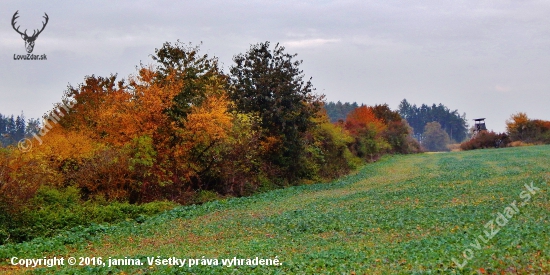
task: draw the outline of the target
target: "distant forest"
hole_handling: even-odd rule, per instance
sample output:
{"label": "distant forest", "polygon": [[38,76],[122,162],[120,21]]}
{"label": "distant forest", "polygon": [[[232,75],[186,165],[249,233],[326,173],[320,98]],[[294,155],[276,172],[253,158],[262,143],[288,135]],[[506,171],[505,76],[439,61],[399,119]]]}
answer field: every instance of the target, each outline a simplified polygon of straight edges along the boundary
{"label": "distant forest", "polygon": [[445,130],[451,139],[456,142],[462,142],[468,137],[468,125],[465,112],[461,116],[457,110],[451,111],[449,108],[440,103],[439,105],[433,104],[430,106],[423,104],[419,107],[415,104],[411,105],[405,98],[400,103],[398,111],[402,118],[404,118],[414,130],[414,134],[416,137],[420,137],[424,131],[424,128],[427,123],[434,122],[438,122],[443,130]]}
{"label": "distant forest", "polygon": [[31,131],[40,125],[38,119],[31,119],[27,122],[23,113],[16,117],[12,116],[5,116],[0,113],[0,146],[4,147],[15,144],[26,136],[31,134]]}
{"label": "distant forest", "polygon": [[[457,110],[452,110],[440,103],[439,105],[433,104],[430,106],[423,104],[419,107],[415,104],[411,105],[406,99],[403,99],[399,106],[398,112],[408,123],[413,128],[415,138],[421,141],[426,124],[432,122],[438,122],[445,131],[454,142],[462,142],[468,137],[468,126],[465,112],[461,116]],[[339,101],[337,102],[328,102],[324,105],[331,122],[336,122],[340,120],[345,121],[348,114],[356,108],[360,106],[357,102],[349,103],[350,102],[343,103]]]}
{"label": "distant forest", "polygon": [[324,106],[326,110],[331,122],[335,123],[339,120],[341,120],[345,121],[349,113],[359,106],[357,102],[349,103],[350,102],[343,103],[339,101],[335,103],[333,102],[327,102]]}

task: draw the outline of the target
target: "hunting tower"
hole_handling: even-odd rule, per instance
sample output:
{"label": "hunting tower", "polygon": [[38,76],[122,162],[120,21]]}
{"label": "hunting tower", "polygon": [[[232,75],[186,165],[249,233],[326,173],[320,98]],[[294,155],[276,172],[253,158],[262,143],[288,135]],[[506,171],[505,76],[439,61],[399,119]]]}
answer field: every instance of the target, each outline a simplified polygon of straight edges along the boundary
{"label": "hunting tower", "polygon": [[474,129],[472,137],[472,139],[476,137],[481,131],[485,131],[487,130],[485,122],[485,118],[477,118],[479,119],[474,119],[475,122]]}

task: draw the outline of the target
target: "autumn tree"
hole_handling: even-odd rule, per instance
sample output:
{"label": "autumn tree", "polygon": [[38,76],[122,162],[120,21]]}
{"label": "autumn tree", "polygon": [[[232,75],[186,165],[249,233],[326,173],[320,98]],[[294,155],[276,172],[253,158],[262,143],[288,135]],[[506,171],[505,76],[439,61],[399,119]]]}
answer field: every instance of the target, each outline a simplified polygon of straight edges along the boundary
{"label": "autumn tree", "polygon": [[376,116],[373,108],[368,106],[362,106],[355,109],[351,112],[347,116],[345,125],[348,130],[352,132],[356,131],[362,128],[369,127],[373,128],[376,132],[380,133],[384,130],[385,126],[384,121]]}
{"label": "autumn tree", "polygon": [[361,158],[367,158],[372,161],[385,150],[390,149],[390,146],[386,140],[382,137],[382,132],[387,128],[383,121],[376,116],[373,107],[367,106],[361,106],[349,113],[345,123],[345,128],[354,136],[355,140],[352,146],[352,151]]}
{"label": "autumn tree", "polygon": [[400,121],[393,121],[389,122],[386,128],[382,134],[383,138],[390,144],[392,153],[399,153],[404,154],[417,153],[422,151],[420,145],[417,140],[412,137],[413,131],[405,119]]}
{"label": "autumn tree", "polygon": [[521,112],[511,116],[509,120],[506,121],[507,131],[512,141],[536,142],[549,143],[550,141],[550,121],[546,121],[538,119],[529,119],[526,114]]}
{"label": "autumn tree", "polygon": [[232,127],[233,117],[229,111],[230,101],[227,94],[228,80],[219,67],[217,58],[200,53],[200,47],[185,44],[178,41],[174,44],[166,42],[161,49],[156,49],[154,57],[156,74],[153,83],[165,89],[176,92],[169,107],[165,108],[162,112],[168,116],[170,123],[165,127],[159,129],[163,134],[157,145],[159,151],[166,151],[159,154],[161,166],[172,172],[170,182],[185,184],[193,190],[213,188],[213,182],[218,182],[220,177],[217,167],[221,161],[226,140]]}
{"label": "autumn tree", "polygon": [[[121,116],[132,114],[122,112],[127,108],[121,108],[124,104],[129,102],[131,96],[127,91],[127,85],[123,79],[117,80],[117,75],[113,75],[106,77],[92,75],[85,77],[84,83],[75,86],[69,85],[63,96],[62,101],[54,106],[54,108],[44,115],[45,122],[54,126],[59,123],[63,128],[73,131],[87,132],[91,137],[96,140],[106,142],[121,143],[132,138],[127,136],[125,140],[121,140],[122,131],[127,125],[120,120]],[[67,110],[56,107],[69,102],[72,107]]]}
{"label": "autumn tree", "polygon": [[507,132],[509,133],[511,139],[515,141],[516,140],[525,140],[527,133],[530,129],[529,124],[530,120],[527,115],[527,114],[521,112],[511,116],[509,120],[506,121],[507,128]]}
{"label": "autumn tree", "polygon": [[271,153],[264,156],[268,161],[281,169],[281,174],[287,181],[291,182],[307,176],[308,171],[303,165],[304,150],[303,135],[314,126],[312,120],[321,106],[320,97],[313,93],[314,89],[310,80],[304,80],[303,72],[298,68],[302,61],[295,60],[296,55],[285,53],[285,48],[277,44],[271,50],[269,41],[251,46],[247,53],[236,55],[233,59],[235,63],[230,69],[231,80],[230,99],[235,102],[236,110],[243,113],[254,113],[259,115],[260,125],[263,130],[262,141],[270,144],[274,149]]}
{"label": "autumn tree", "polygon": [[192,107],[184,123],[183,127],[175,132],[180,142],[173,148],[174,152],[175,162],[183,173],[182,176],[190,180],[196,190],[207,189],[211,189],[211,181],[215,181],[220,175],[215,172],[213,168],[222,161],[222,152],[224,148],[223,144],[227,139],[232,127],[232,115],[228,112],[229,105],[229,101],[223,89],[223,83],[216,87],[207,86],[207,97],[200,105]]}

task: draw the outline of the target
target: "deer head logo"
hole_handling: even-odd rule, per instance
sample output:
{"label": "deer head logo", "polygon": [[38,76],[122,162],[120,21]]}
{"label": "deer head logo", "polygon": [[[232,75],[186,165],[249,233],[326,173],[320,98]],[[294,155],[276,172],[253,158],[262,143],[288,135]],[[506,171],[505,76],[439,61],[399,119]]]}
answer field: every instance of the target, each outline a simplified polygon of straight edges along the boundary
{"label": "deer head logo", "polygon": [[34,30],[32,35],[30,36],[27,35],[27,31],[26,29],[23,33],[19,31],[19,27],[16,28],[16,19],[19,18],[18,13],[18,11],[16,11],[12,18],[12,22],[11,23],[14,30],[21,35],[21,36],[25,42],[25,46],[26,50],[28,53],[32,53],[35,43],[35,41],[40,33],[43,31],[48,22],[49,18],[47,14],[45,12],[45,16],[42,17],[45,18],[45,22],[43,22],[43,25],[41,30],[35,29],[37,30]]}

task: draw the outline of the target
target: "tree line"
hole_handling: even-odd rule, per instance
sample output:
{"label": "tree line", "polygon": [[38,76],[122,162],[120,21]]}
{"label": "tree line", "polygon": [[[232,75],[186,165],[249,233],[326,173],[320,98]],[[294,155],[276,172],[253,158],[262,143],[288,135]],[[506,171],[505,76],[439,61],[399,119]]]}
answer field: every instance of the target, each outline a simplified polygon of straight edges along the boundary
{"label": "tree line", "polygon": [[[427,151],[448,151],[447,144],[454,143],[467,139],[468,135],[468,126],[465,114],[459,115],[458,110],[451,110],[442,104],[429,106],[423,103],[420,107],[412,105],[405,99],[399,104],[398,114],[412,127],[413,135],[423,146]],[[354,109],[360,106],[356,103],[343,103],[339,101],[337,103],[329,102],[324,105],[332,123],[346,118]]]}
{"label": "tree line", "polygon": [[[398,112],[402,118],[406,120],[413,129],[415,138],[421,140],[427,124],[433,122],[438,122],[443,130],[447,133],[452,141],[457,142],[465,140],[468,135],[468,123],[464,112],[461,116],[457,110],[451,110],[443,104],[434,104],[430,106],[423,104],[419,107],[415,104],[411,105],[405,98],[401,102],[398,108]],[[339,120],[344,120],[350,112],[360,106],[355,102],[351,103],[347,102],[343,103],[339,101],[337,102],[328,102],[324,106],[332,122],[336,122]]]}
{"label": "tree line", "polygon": [[429,106],[425,104],[418,106],[415,104],[411,105],[405,98],[400,103],[398,109],[399,114],[413,127],[415,136],[421,140],[426,125],[431,122],[438,122],[443,130],[448,134],[451,140],[455,143],[464,141],[468,135],[468,125],[465,112],[461,116],[457,110],[452,110],[440,103],[439,105],[433,104]]}
{"label": "tree line", "polygon": [[329,117],[331,122],[337,122],[340,120],[345,120],[348,114],[359,106],[356,102],[351,103],[347,102],[343,103],[341,101],[335,102],[329,101],[331,102],[327,102],[324,106]]}
{"label": "tree line", "polygon": [[5,147],[16,144],[19,141],[27,136],[29,136],[34,129],[40,124],[38,119],[29,119],[27,122],[23,113],[14,118],[14,115],[8,116],[0,113],[0,147]]}
{"label": "tree line", "polygon": [[56,217],[56,222],[48,221],[48,229],[72,224],[60,217],[51,205],[103,203],[128,203],[137,205],[150,202],[166,200],[184,204],[198,203],[226,196],[243,196],[280,187],[335,178],[345,174],[366,162],[376,161],[382,154],[420,152],[420,146],[412,137],[412,130],[396,111],[391,110],[387,105],[357,106],[341,121],[332,124],[325,110],[324,96],[316,94],[311,79],[305,77],[296,54],[288,54],[283,46],[266,42],[251,45],[247,52],[234,56],[234,62],[227,73],[220,68],[217,58],[200,53],[200,47],[179,42],[165,43],[152,54],[153,64],[138,66],[136,74],[125,79],[117,76],[86,76],[83,83],[69,86],[55,106],[70,105],[67,109],[55,108],[44,117],[46,121],[56,114],[60,119],[48,126],[41,124],[41,142],[29,137],[33,145],[31,151],[21,151],[12,145],[0,150],[0,234],[7,231],[12,240],[24,240],[45,232],[36,222],[38,211],[51,211],[51,215],[42,213],[40,217]]}

